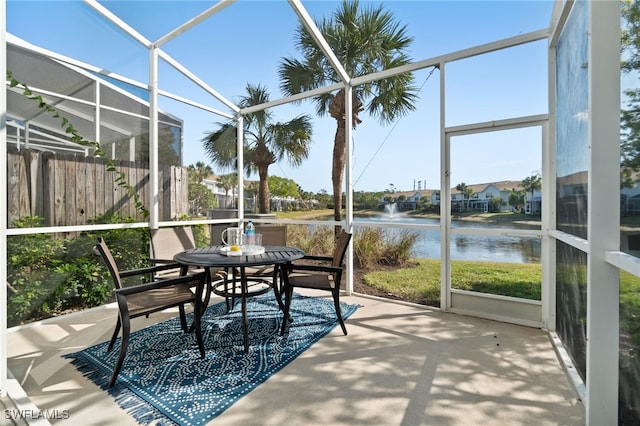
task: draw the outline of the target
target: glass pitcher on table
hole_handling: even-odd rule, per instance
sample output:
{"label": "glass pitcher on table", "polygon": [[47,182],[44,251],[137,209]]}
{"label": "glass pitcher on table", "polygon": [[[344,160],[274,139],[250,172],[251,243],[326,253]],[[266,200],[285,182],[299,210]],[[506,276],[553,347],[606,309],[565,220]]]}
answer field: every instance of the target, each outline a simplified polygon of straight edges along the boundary
{"label": "glass pitcher on table", "polygon": [[241,227],[230,227],[222,231],[221,236],[222,243],[226,246],[243,246],[243,237],[244,236],[243,231]]}

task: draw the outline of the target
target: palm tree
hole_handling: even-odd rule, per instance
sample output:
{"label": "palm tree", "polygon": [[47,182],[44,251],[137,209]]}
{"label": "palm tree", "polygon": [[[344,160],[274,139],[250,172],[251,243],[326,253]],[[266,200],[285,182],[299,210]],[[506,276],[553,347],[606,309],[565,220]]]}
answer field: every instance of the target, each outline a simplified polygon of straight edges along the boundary
{"label": "palm tree", "polygon": [[203,162],[199,161],[192,165],[188,166],[189,171],[193,173],[196,183],[202,183],[203,180],[213,174],[213,169],[208,165]]}
{"label": "palm tree", "polygon": [[246,191],[246,195],[247,197],[251,197],[252,201],[252,204],[251,211],[255,212],[255,208],[257,204],[256,201],[256,197],[259,193],[259,182],[252,181],[245,187]]}
{"label": "palm tree", "polygon": [[202,185],[203,180],[214,173],[211,167],[200,161],[199,161],[194,165],[190,165],[187,167],[188,175],[188,198],[194,214],[198,215],[205,209],[211,208],[215,200],[214,194],[204,185]]}
{"label": "palm tree", "polygon": [[[270,213],[268,178],[268,169],[270,165],[285,158],[293,166],[299,166],[304,159],[308,158],[312,132],[311,117],[307,115],[301,115],[287,122],[273,122],[272,114],[265,110],[245,115],[243,119],[245,168],[249,176],[257,170],[259,177],[259,186],[258,201],[260,213]],[[205,150],[215,164],[221,167],[235,167],[237,162],[237,130],[235,120],[225,123],[218,123],[219,128],[206,136],[203,140]],[[247,95],[241,98],[239,106],[244,108],[269,102],[269,95],[265,87],[257,85],[246,84]]]}
{"label": "palm tree", "polygon": [[[463,199],[463,207],[464,205],[464,199],[469,200],[475,194],[472,188],[467,185],[465,185],[467,184],[463,182],[457,185],[456,184],[456,189],[461,192]],[[467,203],[467,207],[463,210],[468,210],[468,200]]]}
{"label": "palm tree", "polygon": [[231,173],[229,174],[222,175],[218,177],[217,184],[225,190],[225,207],[233,207],[233,198],[231,203],[229,203],[229,198],[228,194],[231,189],[237,186],[238,182],[237,173]]}
{"label": "palm tree", "polygon": [[520,190],[513,188],[510,191],[508,199],[509,205],[513,206],[516,211],[522,212],[523,207],[525,202],[525,198],[526,190]]}
{"label": "palm tree", "polygon": [[533,213],[533,199],[535,190],[540,190],[541,186],[541,177],[538,173],[528,177],[522,180],[520,185],[527,193],[530,192],[531,194],[531,210]]}
{"label": "palm tree", "polygon": [[[411,63],[406,51],[413,39],[406,35],[406,26],[401,27],[390,12],[384,11],[382,6],[360,10],[358,0],[350,2],[343,0],[341,7],[330,18],[315,24],[351,78],[361,76]],[[415,108],[416,89],[413,85],[413,74],[407,73],[353,87],[352,115],[354,128],[362,122],[359,115],[363,110],[378,118],[382,124],[388,124]],[[288,96],[342,81],[324,53],[304,27],[300,26],[297,31],[296,47],[303,53],[304,59],[285,58],[280,66],[279,72],[282,89]],[[346,158],[345,119],[345,89],[313,97],[317,114],[321,116],[328,114],[337,121],[337,129],[334,140],[332,175],[335,221],[341,221],[342,185]]]}

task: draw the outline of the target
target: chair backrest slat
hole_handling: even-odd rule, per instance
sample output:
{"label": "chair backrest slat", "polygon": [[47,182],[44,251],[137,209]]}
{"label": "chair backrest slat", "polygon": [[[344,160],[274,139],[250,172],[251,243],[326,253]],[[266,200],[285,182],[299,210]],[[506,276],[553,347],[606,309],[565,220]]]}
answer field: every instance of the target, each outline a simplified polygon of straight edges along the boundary
{"label": "chair backrest slat", "polygon": [[342,230],[339,236],[334,249],[333,257],[332,266],[341,266],[343,263],[347,248],[349,244],[352,234]]}
{"label": "chair backrest slat", "polygon": [[286,246],[287,240],[286,226],[276,225],[256,225],[255,229],[257,233],[262,234],[262,241],[263,245],[280,246]]}
{"label": "chair backrest slat", "polygon": [[169,228],[150,229],[152,257],[154,259],[161,259],[172,260],[175,255],[185,250],[195,248],[195,239],[191,227],[169,227]]}
{"label": "chair backrest slat", "polygon": [[118,267],[112,254],[107,246],[105,241],[103,237],[98,237],[98,242],[95,247],[97,254],[101,255],[101,256],[111,275],[113,279],[116,290],[122,288],[122,283]]}

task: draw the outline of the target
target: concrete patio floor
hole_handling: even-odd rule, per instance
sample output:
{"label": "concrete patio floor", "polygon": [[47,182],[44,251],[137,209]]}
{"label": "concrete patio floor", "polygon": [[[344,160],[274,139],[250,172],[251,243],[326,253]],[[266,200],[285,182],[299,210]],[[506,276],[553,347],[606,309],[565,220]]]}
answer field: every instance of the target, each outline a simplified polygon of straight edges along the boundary
{"label": "concrete patio floor", "polygon": [[[362,305],[347,321],[349,336],[343,336],[339,326],[278,373],[247,395],[210,423],[217,425],[572,425],[584,425],[584,407],[569,382],[546,332],[542,330],[453,314],[446,314],[430,308],[359,296],[344,296],[343,302]],[[8,334],[8,368],[37,408],[59,414],[49,422],[58,425],[132,425],[136,422],[120,408],[111,397],[83,377],[62,355],[77,351],[110,338],[118,312],[114,304],[55,318],[37,324],[11,329]],[[146,319],[133,319],[132,324],[137,329],[173,316],[176,312],[163,312]]]}

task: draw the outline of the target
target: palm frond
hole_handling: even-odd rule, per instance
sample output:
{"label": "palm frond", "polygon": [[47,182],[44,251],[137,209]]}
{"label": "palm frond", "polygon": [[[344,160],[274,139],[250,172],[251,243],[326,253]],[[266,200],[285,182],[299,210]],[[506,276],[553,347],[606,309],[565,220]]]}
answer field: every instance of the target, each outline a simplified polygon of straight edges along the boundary
{"label": "palm frond", "polygon": [[205,152],[214,164],[222,168],[228,168],[236,165],[237,153],[237,127],[232,123],[217,123],[219,129],[206,135],[202,140]]}
{"label": "palm frond", "polygon": [[[414,40],[407,33],[407,27],[399,23],[382,5],[362,7],[359,1],[351,1],[343,0],[338,9],[331,16],[316,23],[323,36],[350,76],[355,77],[370,74],[410,63],[411,61],[405,51]],[[281,90],[288,95],[299,93],[339,81],[338,75],[324,54],[304,27],[300,26],[296,33],[296,47],[303,59],[283,58],[280,67]],[[413,83],[414,79],[411,72],[382,81],[377,81],[355,88],[359,101],[370,115],[377,117],[384,125],[414,109],[418,91]],[[317,114],[321,116],[326,115],[334,94],[324,94],[313,98]]]}

